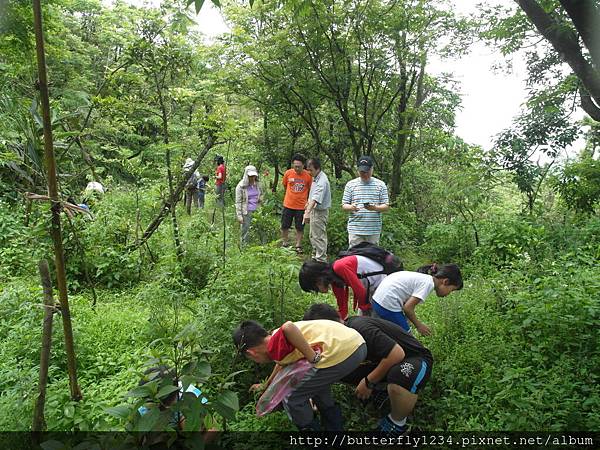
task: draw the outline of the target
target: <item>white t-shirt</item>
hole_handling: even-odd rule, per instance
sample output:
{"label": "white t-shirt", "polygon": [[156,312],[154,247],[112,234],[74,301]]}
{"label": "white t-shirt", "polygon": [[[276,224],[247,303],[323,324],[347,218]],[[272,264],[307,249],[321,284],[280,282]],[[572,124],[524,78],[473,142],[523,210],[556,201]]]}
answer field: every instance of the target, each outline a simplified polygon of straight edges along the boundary
{"label": "white t-shirt", "polygon": [[[361,275],[364,274],[383,271],[383,266],[376,262],[364,256],[356,255],[357,261],[357,274]],[[371,293],[377,289],[381,282],[386,276],[386,274],[379,274],[377,275],[373,275],[367,278],[360,278],[360,280],[363,285],[365,289],[369,289]]]}
{"label": "white t-shirt", "polygon": [[382,307],[390,311],[399,312],[403,310],[403,306],[411,296],[418,298],[422,301],[429,295],[434,288],[433,276],[416,272],[404,271],[399,271],[386,276],[382,281],[373,296],[373,300]]}

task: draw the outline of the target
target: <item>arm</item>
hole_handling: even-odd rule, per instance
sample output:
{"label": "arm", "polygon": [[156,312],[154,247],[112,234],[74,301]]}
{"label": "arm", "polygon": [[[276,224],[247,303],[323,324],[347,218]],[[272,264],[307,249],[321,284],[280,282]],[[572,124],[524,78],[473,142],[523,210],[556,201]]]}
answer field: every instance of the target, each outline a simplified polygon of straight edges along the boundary
{"label": "arm", "polygon": [[366,303],[367,291],[357,276],[357,271],[358,261],[356,257],[348,256],[349,257],[342,258],[334,263],[333,268],[335,274],[337,275],[353,290],[354,302],[353,306],[355,310],[357,306],[362,310],[367,310],[370,306]]}
{"label": "arm", "polygon": [[[379,362],[379,363],[367,376],[369,382],[376,383],[382,380],[393,366],[401,362],[405,357],[405,351],[396,343],[389,354]],[[363,378],[358,385],[355,390],[357,397],[361,399],[366,399],[370,397],[372,390],[368,388],[365,379]]]}
{"label": "arm", "polygon": [[235,202],[236,214],[238,221],[242,221],[243,220],[242,213],[242,188],[240,185],[236,186],[235,197]]}
{"label": "arm", "polygon": [[217,167],[216,175],[216,179],[219,180],[223,178],[223,173],[222,169],[218,168]]}
{"label": "arm", "polygon": [[269,387],[270,384],[278,373],[282,370],[283,367],[276,363],[272,371],[272,372],[268,378],[264,383],[260,383],[254,384],[250,387],[249,391],[262,391]]}
{"label": "arm", "polygon": [[403,306],[403,311],[406,316],[414,325],[417,329],[421,335],[430,335],[431,333],[430,329],[424,324],[417,319],[415,312],[415,308],[417,304],[421,302],[421,299],[411,296]]}
{"label": "arm", "polygon": [[378,205],[370,205],[365,207],[366,210],[373,211],[384,212],[389,210],[390,208],[389,204],[380,204]]}
{"label": "arm", "polygon": [[303,354],[306,359],[311,362],[315,359],[316,353],[310,346],[306,340],[298,327],[292,322],[288,321],[282,325],[281,329],[282,329],[286,339],[290,344]]}
{"label": "arm", "polygon": [[382,183],[381,189],[379,195],[379,204],[375,205],[369,205],[366,209],[370,211],[385,212],[390,209],[389,201],[389,197],[387,187]]}
{"label": "arm", "polygon": [[305,211],[303,217],[303,223],[309,222],[310,220],[310,215],[312,211],[316,206],[317,202],[314,200],[309,200],[305,209]]}
{"label": "arm", "polygon": [[345,185],[342,201],[342,209],[346,211],[352,212],[358,210],[358,207],[352,203],[353,198],[352,197],[352,192],[350,188],[349,189],[348,184]]}
{"label": "arm", "polygon": [[287,190],[288,179],[287,170],[285,174],[284,172],[284,175],[282,179],[282,183],[284,190],[284,194],[285,194]]}

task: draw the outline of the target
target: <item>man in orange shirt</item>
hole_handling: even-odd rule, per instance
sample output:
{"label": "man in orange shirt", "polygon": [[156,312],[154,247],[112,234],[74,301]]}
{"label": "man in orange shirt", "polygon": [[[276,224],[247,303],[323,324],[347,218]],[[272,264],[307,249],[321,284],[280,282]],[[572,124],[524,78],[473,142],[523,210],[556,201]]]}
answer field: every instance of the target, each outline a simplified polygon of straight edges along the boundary
{"label": "man in orange shirt", "polygon": [[283,184],[285,191],[283,205],[281,228],[282,234],[282,245],[286,247],[289,245],[288,238],[289,230],[294,220],[296,232],[296,244],[295,248],[298,253],[302,252],[301,246],[304,226],[303,221],[304,212],[307,202],[312,180],[310,173],[304,169],[306,158],[300,154],[295,154],[292,159],[292,168],[285,172],[283,178]]}

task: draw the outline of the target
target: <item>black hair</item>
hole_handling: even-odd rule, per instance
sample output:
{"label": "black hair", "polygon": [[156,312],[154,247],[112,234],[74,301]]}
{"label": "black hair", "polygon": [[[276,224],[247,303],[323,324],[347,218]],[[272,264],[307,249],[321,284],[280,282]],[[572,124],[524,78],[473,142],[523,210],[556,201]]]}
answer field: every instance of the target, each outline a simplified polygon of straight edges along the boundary
{"label": "black hair", "polygon": [[321,170],[321,162],[319,158],[315,157],[308,159],[307,165],[312,165],[313,168],[319,170]]}
{"label": "black hair", "polygon": [[312,305],[305,313],[302,320],[316,320],[323,319],[327,320],[340,321],[340,317],[337,311],[333,307],[328,304],[324,303],[318,303]]}
{"label": "black hair", "polygon": [[202,178],[204,181],[209,181],[209,176],[207,175],[203,175]]}
{"label": "black hair", "polygon": [[298,160],[296,161],[301,161],[304,165],[306,162],[306,157],[303,155],[299,153],[297,153],[293,155],[291,159],[292,162]]}
{"label": "black hair", "polygon": [[240,353],[245,353],[250,348],[257,346],[263,342],[264,338],[268,336],[268,333],[262,325],[255,321],[249,320],[241,323],[238,328],[234,331],[232,336],[234,343]]}
{"label": "black hair", "polygon": [[215,162],[220,165],[220,164],[224,164],[224,160],[223,156],[219,155],[216,155],[214,159]]}
{"label": "black hair", "polygon": [[345,285],[344,281],[333,271],[332,264],[318,261],[307,261],[302,266],[299,272],[299,284],[303,291],[308,292],[320,292],[317,283],[320,281],[325,284],[334,284],[341,287]]}
{"label": "black hair", "polygon": [[463,288],[463,283],[462,276],[459,267],[455,264],[446,264],[439,266],[435,263],[419,267],[416,271],[417,272],[431,275],[438,279],[448,279],[450,285],[455,286],[458,291]]}

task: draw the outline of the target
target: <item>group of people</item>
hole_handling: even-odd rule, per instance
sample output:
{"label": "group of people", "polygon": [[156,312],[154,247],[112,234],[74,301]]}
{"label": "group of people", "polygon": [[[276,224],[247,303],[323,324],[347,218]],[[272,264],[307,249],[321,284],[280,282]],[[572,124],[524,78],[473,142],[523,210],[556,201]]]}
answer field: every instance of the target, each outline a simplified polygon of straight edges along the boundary
{"label": "group of people", "polygon": [[[184,198],[184,202],[188,215],[191,214],[192,205],[200,209],[204,208],[205,202],[205,198],[209,176],[205,174],[202,176],[196,168],[189,176],[185,185]],[[227,176],[224,158],[220,155],[216,155],[214,162],[216,164],[215,175],[215,192],[217,196],[216,201],[217,206],[224,207],[224,195],[226,188],[226,176]],[[195,163],[191,158],[187,158],[183,166],[184,172],[189,172],[193,167]]]}
{"label": "group of people", "polygon": [[[295,154],[291,161],[291,167],[283,175],[282,183],[284,188],[283,207],[281,217],[281,238],[283,247],[290,247],[289,232],[293,224],[295,229],[294,246],[297,253],[302,254],[302,243],[305,225],[310,222],[310,232],[309,237],[312,248],[312,260],[323,262],[327,260],[327,226],[331,205],[331,189],[329,179],[322,169],[321,161],[316,156],[307,160],[302,154]],[[348,182],[345,187],[342,202],[342,208],[349,213],[347,229],[350,247],[363,240],[378,245],[382,228],[382,213],[389,210],[389,199],[386,184],[373,176],[374,160],[369,156],[361,156],[357,165],[359,177]],[[236,190],[236,212],[238,220],[242,226],[242,241],[246,242],[252,214],[261,203],[264,194],[258,180],[258,174],[254,166],[246,166],[242,180],[238,184]]]}
{"label": "group of people", "polygon": [[[330,285],[337,300],[337,310],[325,303],[313,304],[305,314],[302,321],[285,323],[279,328],[270,333],[255,321],[243,321],[233,334],[233,340],[239,352],[258,363],[276,363],[271,375],[263,385],[255,385],[251,388],[265,390],[263,397],[280,401],[294,424],[302,431],[340,431],[345,429],[341,409],[332,397],[331,384],[338,382],[354,384],[356,396],[365,401],[372,399],[379,408],[389,401],[390,412],[382,417],[377,431],[400,434],[407,432],[407,419],[416,404],[419,392],[430,377],[433,365],[433,355],[412,334],[409,322],[423,335],[431,335],[431,329],[417,318],[414,308],[433,291],[441,298],[463,287],[460,269],[454,264],[422,266],[415,272],[400,270],[388,274],[381,263],[365,256],[356,254],[342,257],[332,263],[317,261],[306,261],[299,272],[299,282],[302,290],[327,293]],[[353,290],[354,308],[359,310],[359,315],[348,317],[348,289]],[[319,411],[320,421],[315,417],[315,409]],[[364,247],[364,240],[358,247]]]}
{"label": "group of people", "polygon": [[[302,154],[295,154],[291,160],[291,168],[284,173],[282,181],[284,192],[283,207],[281,215],[281,238],[283,247],[290,247],[289,232],[293,223],[295,231],[294,248],[301,255],[305,224],[310,223],[310,232],[309,237],[312,248],[312,260],[324,262],[327,260],[327,226],[331,205],[331,189],[329,179],[322,169],[321,161],[316,156],[307,160]],[[346,184],[342,200],[342,208],[349,213],[347,227],[349,246],[365,241],[378,245],[382,229],[382,213],[390,209],[387,185],[373,176],[374,162],[372,157],[366,155],[359,157],[357,165],[359,176]],[[247,242],[253,214],[260,206],[264,198],[264,189],[259,180],[258,172],[255,166],[249,165],[244,168],[244,173],[235,190],[236,218],[240,225],[242,245]],[[201,176],[196,170],[190,177],[186,185],[186,209],[190,214],[192,204],[196,203],[199,208],[203,208],[208,176]],[[217,195],[217,206],[224,206],[224,193],[226,189],[226,169],[223,157],[218,154],[215,160],[215,191]],[[188,157],[183,170],[188,171],[195,162]]]}

